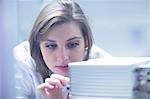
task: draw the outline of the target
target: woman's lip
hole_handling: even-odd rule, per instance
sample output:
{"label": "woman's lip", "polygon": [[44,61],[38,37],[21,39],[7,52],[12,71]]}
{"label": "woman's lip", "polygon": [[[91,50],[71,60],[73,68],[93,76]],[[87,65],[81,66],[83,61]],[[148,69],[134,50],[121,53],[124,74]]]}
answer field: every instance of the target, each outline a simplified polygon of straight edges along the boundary
{"label": "woman's lip", "polygon": [[56,66],[56,68],[63,70],[68,70],[68,65],[59,65],[61,66]]}
{"label": "woman's lip", "polygon": [[67,65],[60,65],[55,67],[60,67],[65,68],[69,66]]}

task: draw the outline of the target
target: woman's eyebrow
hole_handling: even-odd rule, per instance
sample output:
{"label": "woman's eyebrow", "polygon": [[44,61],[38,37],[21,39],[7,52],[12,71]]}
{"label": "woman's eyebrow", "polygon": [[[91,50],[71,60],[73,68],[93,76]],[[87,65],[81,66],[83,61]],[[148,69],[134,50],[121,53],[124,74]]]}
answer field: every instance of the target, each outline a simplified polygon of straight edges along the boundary
{"label": "woman's eyebrow", "polygon": [[67,40],[68,41],[69,41],[77,39],[81,39],[83,37],[74,37]]}
{"label": "woman's eyebrow", "polygon": [[44,41],[53,42],[57,42],[54,40],[45,39]]}

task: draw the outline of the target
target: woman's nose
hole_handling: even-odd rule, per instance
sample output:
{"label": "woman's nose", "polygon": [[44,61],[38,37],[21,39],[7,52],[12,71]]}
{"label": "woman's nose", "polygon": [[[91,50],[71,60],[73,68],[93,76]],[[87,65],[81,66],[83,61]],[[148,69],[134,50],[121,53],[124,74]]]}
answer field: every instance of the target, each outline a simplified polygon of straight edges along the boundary
{"label": "woman's nose", "polygon": [[64,64],[68,63],[69,59],[69,54],[67,50],[65,49],[63,49],[59,51],[57,56],[57,60],[63,64]]}

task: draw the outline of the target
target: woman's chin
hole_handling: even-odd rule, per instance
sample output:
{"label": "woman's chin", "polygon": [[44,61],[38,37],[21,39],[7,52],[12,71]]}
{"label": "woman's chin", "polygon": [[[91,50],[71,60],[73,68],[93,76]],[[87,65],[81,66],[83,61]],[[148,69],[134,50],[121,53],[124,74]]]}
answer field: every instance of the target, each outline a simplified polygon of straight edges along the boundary
{"label": "woman's chin", "polygon": [[67,77],[69,76],[68,72],[68,68],[66,69],[64,69],[56,68],[55,71],[56,74],[59,74],[64,76]]}
{"label": "woman's chin", "polygon": [[55,73],[66,77],[70,76],[67,74],[69,73],[64,72],[59,72]]}
{"label": "woman's chin", "polygon": [[60,74],[66,77],[68,77],[68,73],[62,73]]}

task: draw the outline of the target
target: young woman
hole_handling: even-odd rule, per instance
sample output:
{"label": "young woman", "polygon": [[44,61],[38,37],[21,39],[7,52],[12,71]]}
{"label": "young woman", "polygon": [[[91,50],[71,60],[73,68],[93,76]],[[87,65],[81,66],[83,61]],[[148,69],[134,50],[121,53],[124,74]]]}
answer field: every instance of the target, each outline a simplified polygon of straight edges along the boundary
{"label": "young woman", "polygon": [[[29,41],[25,41],[14,48],[14,54],[16,66],[16,88],[17,94],[16,98],[20,99],[63,99],[62,88],[69,83],[68,67],[68,63],[80,61],[85,61],[91,58],[110,57],[105,51],[93,45],[93,38],[92,33],[86,18],[83,12],[80,7],[77,3],[70,0],[55,0],[45,6],[38,16],[32,29]],[[66,99],[69,99],[69,93]]]}

